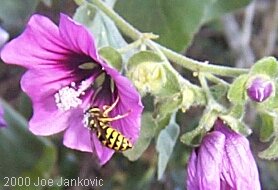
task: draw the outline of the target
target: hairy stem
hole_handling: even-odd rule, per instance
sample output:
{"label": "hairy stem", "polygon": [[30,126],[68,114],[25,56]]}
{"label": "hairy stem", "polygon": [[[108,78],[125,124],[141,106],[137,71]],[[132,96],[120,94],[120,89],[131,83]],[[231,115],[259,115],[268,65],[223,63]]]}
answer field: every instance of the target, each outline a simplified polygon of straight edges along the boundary
{"label": "hairy stem", "polygon": [[[155,42],[153,42],[165,55],[168,59],[178,64],[183,67],[192,71],[202,72],[207,72],[221,76],[229,76],[234,77],[248,72],[248,69],[244,69],[234,68],[223,66],[208,64],[205,63],[207,62],[202,62],[186,57],[167,48]],[[100,0],[89,0],[102,11],[115,22],[115,23],[122,32],[129,37],[134,40],[136,40],[140,39],[143,34],[129,23],[127,22],[112,9],[107,6]]]}

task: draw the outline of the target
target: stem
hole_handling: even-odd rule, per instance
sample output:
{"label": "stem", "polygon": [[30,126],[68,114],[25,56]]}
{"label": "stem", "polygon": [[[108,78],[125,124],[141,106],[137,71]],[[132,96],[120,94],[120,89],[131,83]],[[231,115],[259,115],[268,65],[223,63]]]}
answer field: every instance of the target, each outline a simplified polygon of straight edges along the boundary
{"label": "stem", "polygon": [[147,45],[153,50],[157,52],[155,53],[158,53],[161,58],[162,59],[166,61],[165,66],[173,73],[178,77],[178,80],[182,83],[180,84],[184,84],[193,88],[199,88],[196,85],[192,84],[182,77],[172,66],[169,62],[166,56],[165,55],[157,46],[154,42],[150,40],[146,40],[146,45]]}
{"label": "stem", "polygon": [[205,91],[207,99],[208,102],[212,100],[213,100],[213,98],[210,92],[210,90],[207,83],[206,79],[204,75],[204,73],[200,73],[202,72],[198,73],[198,77],[203,90]]}
{"label": "stem", "polygon": [[[187,57],[181,55],[155,42],[153,42],[165,55],[168,59],[178,64],[183,67],[192,71],[203,72],[207,72],[215,74],[221,76],[229,76],[234,77],[248,72],[248,69],[244,69],[234,68],[223,66],[207,64],[204,64],[207,62],[200,62]],[[89,0],[95,5],[109,17],[113,20],[118,27],[123,33],[131,38],[131,39],[136,40],[140,39],[142,35],[142,33],[130,24],[127,22],[112,9],[108,7],[100,0]]]}
{"label": "stem", "polygon": [[140,39],[138,40],[137,40],[131,43],[126,46],[125,46],[121,48],[116,50],[120,53],[123,54],[133,49],[137,48],[142,44],[142,40]]}
{"label": "stem", "polygon": [[134,40],[138,40],[141,36],[142,35],[140,31],[127,22],[112,9],[107,6],[100,0],[89,0],[95,5],[109,17],[110,17],[111,21],[112,19],[121,31],[132,39]]}
{"label": "stem", "polygon": [[229,86],[230,84],[222,79],[219,78],[210,73],[205,73],[207,79],[214,83],[219,84],[221,84],[225,86]]}
{"label": "stem", "polygon": [[165,55],[168,59],[182,66],[183,67],[193,71],[202,72],[206,72],[214,74],[221,76],[229,76],[234,77],[239,76],[239,75],[248,73],[248,69],[233,68],[225,66],[208,64],[207,63],[206,61],[204,62],[197,61],[182,55],[158,44],[157,44],[161,50]]}

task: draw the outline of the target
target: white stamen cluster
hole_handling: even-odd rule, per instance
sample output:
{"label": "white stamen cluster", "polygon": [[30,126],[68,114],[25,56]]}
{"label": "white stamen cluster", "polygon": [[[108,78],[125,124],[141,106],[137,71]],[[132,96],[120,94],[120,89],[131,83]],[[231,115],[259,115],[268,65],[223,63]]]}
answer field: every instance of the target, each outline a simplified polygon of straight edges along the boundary
{"label": "white stamen cluster", "polygon": [[[73,81],[70,86],[63,87],[62,89],[61,89],[54,95],[56,104],[59,109],[63,111],[66,111],[72,108],[75,108],[82,104],[82,100],[80,99],[80,95],[84,95],[86,93],[84,92],[88,87],[87,85],[87,88],[83,87],[76,89],[76,85]],[[85,82],[84,80],[80,85],[82,86],[82,83]]]}

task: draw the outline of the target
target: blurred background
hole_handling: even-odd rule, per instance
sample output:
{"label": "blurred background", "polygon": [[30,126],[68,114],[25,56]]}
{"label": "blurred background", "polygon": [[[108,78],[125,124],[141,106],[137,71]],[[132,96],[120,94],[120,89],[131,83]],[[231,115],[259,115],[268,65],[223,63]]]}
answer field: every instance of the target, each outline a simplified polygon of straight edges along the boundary
{"label": "blurred background", "polygon": [[[103,187],[38,187],[34,189],[110,189],[116,190],[127,189],[154,189],[176,190],[185,189],[186,169],[186,163],[191,149],[178,141],[171,157],[162,180],[157,180],[157,154],[155,147],[156,136],[151,142],[148,148],[137,161],[131,162],[121,154],[115,154],[111,160],[103,167],[99,167],[90,154],[79,152],[65,148],[62,144],[62,135],[60,134],[44,138],[34,136],[26,129],[27,121],[32,115],[32,107],[28,98],[20,89],[20,78],[24,72],[22,68],[0,63],[0,90],[1,102],[5,109],[5,116],[8,123],[8,128],[0,128],[0,188],[5,182],[4,177],[20,177],[29,176],[32,180],[38,177],[57,180],[61,178],[74,179],[78,177],[82,178],[103,179]],[[206,9],[204,1],[184,0],[189,3],[184,5],[182,0],[165,1],[161,0],[118,0],[115,5],[116,11],[138,28],[143,31],[153,32],[162,36],[159,40],[162,44],[195,59],[202,61],[207,60],[211,63],[236,67],[249,68],[257,59],[270,55],[278,57],[277,39],[278,11],[278,0],[257,0],[253,1],[247,0],[224,1],[219,0],[212,9]],[[58,24],[60,11],[73,17],[78,6],[71,0],[0,0],[0,26],[7,31],[12,39],[19,35],[23,30],[26,23],[32,14],[37,13],[47,16]],[[252,110],[252,106],[248,106],[245,122],[252,127],[254,131],[248,138],[259,168],[261,183],[264,190],[278,190],[278,166],[277,161],[264,161],[256,156],[258,152],[264,149],[268,145],[259,142],[259,132],[258,128],[262,123],[260,119]],[[202,112],[203,108],[192,108],[186,114],[178,112],[178,121],[182,133],[189,131],[195,127]],[[184,76],[195,82],[191,73],[174,64],[175,68]],[[152,97],[144,97],[146,110],[152,111]],[[5,189],[32,189],[21,187],[11,187]],[[200,13],[207,14],[206,19],[200,17]],[[207,10],[213,10],[213,12],[203,13]]]}

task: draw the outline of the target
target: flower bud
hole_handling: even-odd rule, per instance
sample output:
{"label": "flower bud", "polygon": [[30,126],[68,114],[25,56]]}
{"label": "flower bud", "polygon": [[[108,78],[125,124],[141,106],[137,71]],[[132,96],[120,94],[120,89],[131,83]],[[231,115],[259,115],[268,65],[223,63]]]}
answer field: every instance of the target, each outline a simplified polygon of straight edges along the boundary
{"label": "flower bud", "polygon": [[128,74],[134,83],[138,90],[139,89],[142,94],[149,93],[147,92],[155,94],[158,93],[165,84],[167,80],[166,79],[166,74],[164,70],[164,65],[160,64],[148,62],[147,63],[143,63],[139,64],[136,68],[132,69]]}
{"label": "flower bud", "polygon": [[247,89],[247,93],[250,98],[254,101],[259,102],[261,102],[267,99],[272,93],[273,89],[273,85],[271,81],[267,79],[260,77],[255,77],[251,82],[248,88]]}
{"label": "flower bud", "polygon": [[163,89],[168,92],[167,85],[167,77],[171,76],[171,80],[175,82],[175,84],[170,84],[171,88],[173,86],[177,83],[179,83],[174,80],[175,77],[174,77],[167,72],[167,68],[165,67],[165,63],[158,54],[152,51],[142,51],[140,52],[135,54],[129,59],[128,64],[128,70],[127,75],[133,82],[136,87],[141,93],[145,95],[147,93],[156,94],[163,93]]}

